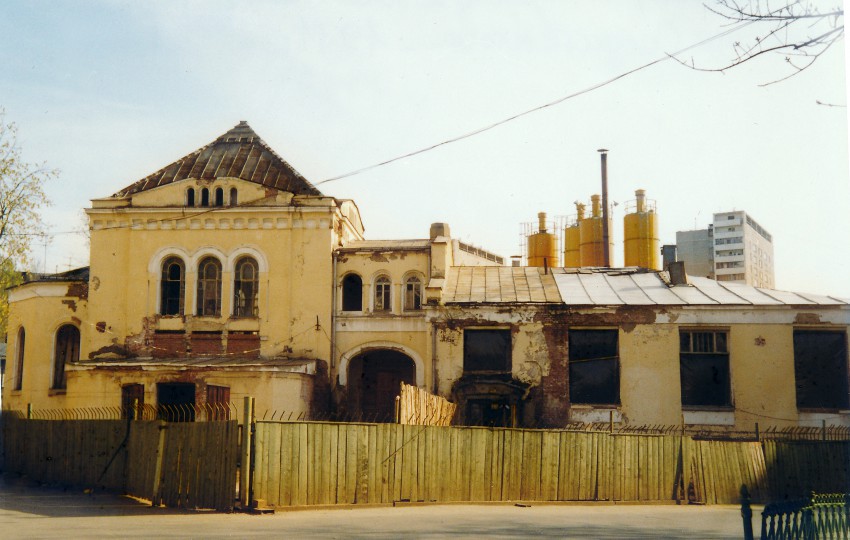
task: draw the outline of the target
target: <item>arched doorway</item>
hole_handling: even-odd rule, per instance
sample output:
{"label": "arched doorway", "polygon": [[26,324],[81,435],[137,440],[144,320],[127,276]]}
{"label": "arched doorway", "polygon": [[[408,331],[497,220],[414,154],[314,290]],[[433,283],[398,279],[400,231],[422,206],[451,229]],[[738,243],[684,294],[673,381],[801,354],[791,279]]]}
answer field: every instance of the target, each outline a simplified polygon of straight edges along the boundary
{"label": "arched doorway", "polygon": [[364,421],[387,422],[394,421],[395,405],[395,397],[399,395],[401,382],[412,385],[416,384],[416,367],[413,359],[399,351],[387,349],[372,349],[359,354],[350,361],[348,368],[348,400],[349,410],[355,418]]}

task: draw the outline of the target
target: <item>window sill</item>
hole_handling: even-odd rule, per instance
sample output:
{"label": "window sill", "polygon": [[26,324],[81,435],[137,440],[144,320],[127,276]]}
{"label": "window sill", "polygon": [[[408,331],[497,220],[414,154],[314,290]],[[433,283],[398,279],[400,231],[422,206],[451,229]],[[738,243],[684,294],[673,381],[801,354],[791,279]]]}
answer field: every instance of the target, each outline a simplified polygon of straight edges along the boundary
{"label": "window sill", "polygon": [[617,423],[622,423],[622,413],[619,409],[619,406],[610,404],[605,405],[571,404],[569,411],[569,422],[594,423],[609,422],[612,420]]}
{"label": "window sill", "polygon": [[712,425],[731,426],[735,424],[735,414],[734,409],[723,409],[711,408],[713,409],[687,410],[683,409],[682,414],[684,425]]}
{"label": "window sill", "polygon": [[734,412],[735,407],[731,405],[682,405],[682,412]]}
{"label": "window sill", "polygon": [[48,390],[48,396],[65,396],[67,392],[67,389],[63,388],[64,389],[57,389],[53,388]]}

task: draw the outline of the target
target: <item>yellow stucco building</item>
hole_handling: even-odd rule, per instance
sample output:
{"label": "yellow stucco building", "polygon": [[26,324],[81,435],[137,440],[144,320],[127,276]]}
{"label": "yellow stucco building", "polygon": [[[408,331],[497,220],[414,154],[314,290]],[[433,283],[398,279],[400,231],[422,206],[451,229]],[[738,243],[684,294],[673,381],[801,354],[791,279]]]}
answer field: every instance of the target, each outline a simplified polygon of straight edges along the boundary
{"label": "yellow stucco building", "polygon": [[54,275],[33,275],[10,292],[9,346],[3,408],[16,410],[127,406],[133,403],[201,407],[255,397],[257,414],[391,421],[400,381],[411,383],[459,403],[458,422],[488,425],[561,426],[571,422],[613,421],[633,425],[704,425],[727,429],[752,429],[752,425],[850,425],[847,331],[850,324],[850,302],[835,298],[782,292],[692,278],[673,284],[668,273],[645,269],[531,268],[505,266],[502,257],[452,239],[448,224],[433,223],[426,239],[368,240],[355,202],[324,195],[262,141],[244,121],[209,144],[110,196],[93,200],[87,211],[91,234],[90,267]]}

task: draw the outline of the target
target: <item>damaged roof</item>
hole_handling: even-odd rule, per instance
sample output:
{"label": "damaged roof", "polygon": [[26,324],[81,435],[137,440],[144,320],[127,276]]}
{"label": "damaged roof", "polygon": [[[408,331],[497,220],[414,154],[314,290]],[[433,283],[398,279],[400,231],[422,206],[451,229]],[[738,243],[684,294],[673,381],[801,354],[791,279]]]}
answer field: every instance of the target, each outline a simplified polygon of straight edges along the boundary
{"label": "damaged roof", "polygon": [[297,195],[322,195],[320,191],[316,188],[264,142],[244,120],[210,143],[148,176],[115,193],[112,197],[126,197],[133,194],[190,178],[211,180],[217,178],[229,177],[238,178],[272,188],[293,193]]}
{"label": "damaged roof", "polygon": [[430,249],[430,240],[426,239],[400,239],[398,240],[359,240],[350,242],[343,247],[337,250],[341,252],[376,251],[420,250]]}
{"label": "damaged roof", "polygon": [[207,368],[240,369],[249,368],[253,370],[268,370],[311,374],[315,373],[316,361],[312,359],[294,358],[246,358],[227,356],[229,357],[206,357],[188,358],[184,357],[162,358],[141,357],[137,358],[124,358],[80,361],[69,364],[69,367],[83,369],[102,367],[116,367],[148,369],[153,368],[187,369],[196,368]]}
{"label": "damaged roof", "polygon": [[22,273],[23,283],[42,282],[65,282],[72,281],[89,282],[90,267],[82,267],[63,272],[52,274],[43,273],[25,272]]}
{"label": "damaged roof", "polygon": [[443,297],[444,303],[548,303],[578,306],[654,305],[850,305],[850,300],[827,296],[764,289],[731,282],[720,282],[707,278],[688,276],[688,284],[671,285],[667,272],[632,267],[619,269],[599,268],[551,268],[546,271],[541,267],[452,267],[448,273]]}

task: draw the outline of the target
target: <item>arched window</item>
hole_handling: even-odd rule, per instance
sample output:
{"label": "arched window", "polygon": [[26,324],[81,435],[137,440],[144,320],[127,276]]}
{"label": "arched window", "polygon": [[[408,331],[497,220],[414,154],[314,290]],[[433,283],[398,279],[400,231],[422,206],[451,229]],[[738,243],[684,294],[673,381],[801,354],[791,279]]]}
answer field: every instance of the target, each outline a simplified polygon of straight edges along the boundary
{"label": "arched window", "polygon": [[236,317],[258,317],[258,264],[253,258],[245,257],[236,262],[234,276],[234,284],[233,315]]}
{"label": "arched window", "polygon": [[204,207],[208,207],[209,205],[209,189],[207,188],[202,188],[201,193],[201,202],[200,206]]}
{"label": "arched window", "polygon": [[170,257],[163,261],[160,288],[161,288],[160,311],[161,315],[183,315],[184,309],[185,269],[183,261],[177,257]]}
{"label": "arched window", "polygon": [[375,280],[374,291],[374,311],[389,311],[392,309],[391,298],[391,280],[386,276],[380,276]]}
{"label": "arched window", "polygon": [[345,276],[342,283],[342,311],[362,311],[362,280],[360,276],[352,273]]}
{"label": "arched window", "polygon": [[60,327],[56,334],[54,358],[54,367],[52,389],[66,389],[65,366],[70,362],[75,362],[79,360],[80,348],[80,333],[78,328],[71,324],[67,324]]}
{"label": "arched window", "polygon": [[189,207],[194,207],[195,205],[195,190],[192,188],[188,188],[186,194],[186,205]]}
{"label": "arched window", "polygon": [[422,306],[422,283],[417,276],[410,276],[405,280],[404,297],[404,304],[403,309],[406,311],[421,310]]}
{"label": "arched window", "polygon": [[219,187],[215,189],[215,206],[223,206],[224,204],[224,193],[223,188]]}
{"label": "arched window", "polygon": [[215,257],[207,257],[200,262],[198,269],[197,306],[197,315],[202,316],[219,316],[221,312],[221,264]]}
{"label": "arched window", "polygon": [[230,189],[229,198],[229,205],[232,206],[236,206],[237,204],[237,188],[233,187]]}
{"label": "arched window", "polygon": [[22,326],[18,332],[16,344],[16,353],[15,376],[13,390],[22,390],[25,347],[25,330]]}

